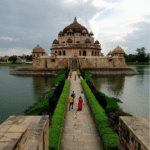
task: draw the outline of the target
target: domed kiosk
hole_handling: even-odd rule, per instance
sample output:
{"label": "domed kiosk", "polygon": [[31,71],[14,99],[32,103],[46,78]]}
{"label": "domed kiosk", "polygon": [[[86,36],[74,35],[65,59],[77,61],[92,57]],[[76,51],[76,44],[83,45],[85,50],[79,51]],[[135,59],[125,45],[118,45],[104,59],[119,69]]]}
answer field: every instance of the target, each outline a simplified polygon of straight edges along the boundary
{"label": "domed kiosk", "polygon": [[[42,68],[61,69],[67,67],[70,69],[74,70],[88,68],[101,68],[120,67],[124,67],[126,66],[125,61],[125,59],[123,55],[124,52],[120,46],[119,49],[119,54],[118,52],[117,54],[115,49],[112,53],[111,62],[108,56],[101,56],[101,45],[99,41],[97,40],[94,41],[94,35],[91,31],[90,33],[87,28],[78,23],[78,22],[75,16],[73,23],[67,26],[63,29],[59,31],[58,35],[58,39],[56,39],[52,42],[51,55],[52,56],[44,56],[36,57],[33,61],[33,66],[36,68]],[[33,54],[35,53],[35,49],[33,49]],[[122,56],[120,57],[116,57],[116,54],[118,55],[117,56]]]}

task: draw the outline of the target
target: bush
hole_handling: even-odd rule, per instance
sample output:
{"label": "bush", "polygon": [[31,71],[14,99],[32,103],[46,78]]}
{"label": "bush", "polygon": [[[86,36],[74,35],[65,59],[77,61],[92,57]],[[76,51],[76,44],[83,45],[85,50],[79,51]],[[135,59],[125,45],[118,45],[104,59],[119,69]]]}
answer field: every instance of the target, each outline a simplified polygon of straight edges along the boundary
{"label": "bush", "polygon": [[77,69],[78,76],[81,75],[80,71],[78,70]]}
{"label": "bush", "polygon": [[56,107],[54,112],[52,120],[51,125],[49,132],[49,145],[51,150],[59,150],[60,146],[60,143],[62,131],[64,118],[66,106],[66,103],[69,90],[70,80],[65,80],[65,83],[61,94]]}
{"label": "bush", "polygon": [[106,115],[104,110],[99,104],[92,92],[88,86],[85,80],[81,80],[81,81],[83,88],[84,89],[92,111],[96,125],[98,129],[100,135],[105,148],[105,149],[114,150],[118,149],[119,143],[119,138],[117,134],[112,131],[110,126],[109,125],[109,121],[107,116]]}
{"label": "bush", "polygon": [[67,75],[68,78],[68,74],[69,70],[68,68],[65,68],[57,72],[57,76],[53,83],[54,84],[58,84],[63,80],[64,80]]}
{"label": "bush", "polygon": [[44,93],[43,94],[40,98],[38,102],[37,102],[32,106],[31,106],[27,109],[24,111],[24,115],[39,115],[41,112],[42,111],[46,109],[48,109],[48,101],[50,96],[53,96],[53,94],[55,90],[52,90]]}
{"label": "bush", "polygon": [[72,72],[72,70],[70,70],[69,73],[70,75]]}

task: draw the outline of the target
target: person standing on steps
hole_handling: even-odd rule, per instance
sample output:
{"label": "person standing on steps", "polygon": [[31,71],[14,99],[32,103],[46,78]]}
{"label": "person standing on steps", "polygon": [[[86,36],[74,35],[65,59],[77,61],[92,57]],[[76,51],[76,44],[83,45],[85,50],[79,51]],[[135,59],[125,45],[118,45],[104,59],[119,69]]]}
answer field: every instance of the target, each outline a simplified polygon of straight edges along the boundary
{"label": "person standing on steps", "polygon": [[74,103],[74,99],[76,95],[75,96],[74,90],[71,94],[72,97],[73,95],[73,105]]}
{"label": "person standing on steps", "polygon": [[83,91],[81,91],[81,95],[83,102],[84,105],[84,95]]}
{"label": "person standing on steps", "polygon": [[80,95],[78,105],[78,112],[80,110],[81,112],[82,108],[82,105],[83,101]]}
{"label": "person standing on steps", "polygon": [[70,112],[70,108],[72,104],[72,110],[73,108],[73,97],[71,97],[73,96],[69,97],[69,110]]}

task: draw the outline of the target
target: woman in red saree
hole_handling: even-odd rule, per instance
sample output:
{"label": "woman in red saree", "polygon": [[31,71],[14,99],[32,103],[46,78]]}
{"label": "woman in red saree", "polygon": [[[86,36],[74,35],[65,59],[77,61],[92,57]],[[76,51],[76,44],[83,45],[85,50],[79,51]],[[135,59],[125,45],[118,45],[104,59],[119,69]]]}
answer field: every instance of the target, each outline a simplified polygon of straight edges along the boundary
{"label": "woman in red saree", "polygon": [[78,110],[82,110],[82,105],[83,101],[81,97],[80,95],[78,105]]}

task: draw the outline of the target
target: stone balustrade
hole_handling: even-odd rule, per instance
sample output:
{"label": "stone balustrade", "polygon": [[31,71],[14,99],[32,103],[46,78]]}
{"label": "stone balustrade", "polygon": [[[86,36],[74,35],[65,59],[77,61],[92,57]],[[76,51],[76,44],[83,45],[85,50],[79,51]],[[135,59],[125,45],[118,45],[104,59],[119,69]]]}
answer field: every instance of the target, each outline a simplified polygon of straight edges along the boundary
{"label": "stone balustrade", "polygon": [[149,126],[150,128],[149,121],[150,117],[141,117],[131,116],[133,117],[125,116],[120,116],[119,119],[119,150],[150,150],[150,137]]}
{"label": "stone balustrade", "polygon": [[0,150],[48,150],[49,148],[49,116],[47,115],[43,116],[11,116],[4,122],[0,125]]}

